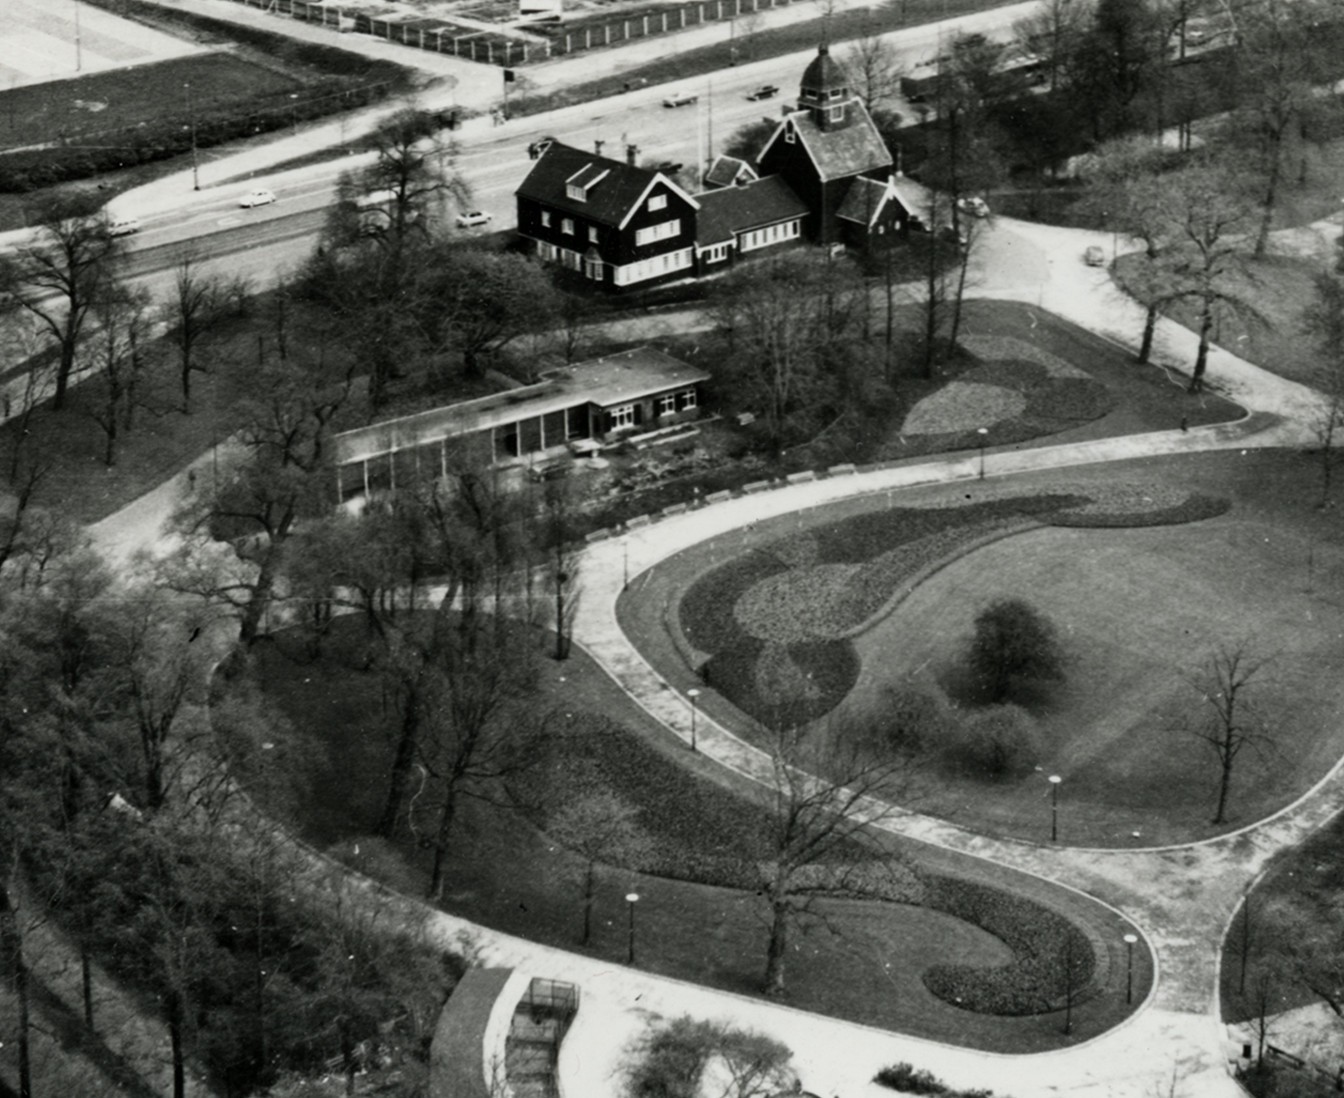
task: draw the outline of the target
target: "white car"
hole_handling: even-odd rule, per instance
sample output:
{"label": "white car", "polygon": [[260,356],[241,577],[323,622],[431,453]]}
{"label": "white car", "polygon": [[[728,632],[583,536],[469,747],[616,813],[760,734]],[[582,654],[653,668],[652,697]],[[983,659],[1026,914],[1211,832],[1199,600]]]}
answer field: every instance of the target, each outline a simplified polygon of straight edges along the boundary
{"label": "white car", "polygon": [[1092,267],[1104,267],[1106,264],[1106,255],[1104,250],[1101,246],[1095,245],[1091,245],[1086,248],[1083,256],[1085,264]]}
{"label": "white car", "polygon": [[687,105],[694,105],[698,100],[698,96],[692,93],[683,91],[677,91],[671,93],[662,100],[664,108],[675,108]]}
{"label": "white car", "polygon": [[961,198],[958,202],[958,208],[976,218],[986,218],[991,211],[984,199],[978,196]]}
{"label": "white car", "polygon": [[276,203],[276,196],[272,191],[262,188],[258,188],[247,193],[239,202],[239,206],[243,208],[250,208]]}
{"label": "white car", "polygon": [[132,234],[138,232],[141,226],[138,217],[127,215],[110,220],[108,227],[109,235],[116,237]]}
{"label": "white car", "polygon": [[471,211],[458,214],[456,218],[456,225],[460,228],[469,228],[483,226],[489,223],[492,219],[491,214],[481,211]]}

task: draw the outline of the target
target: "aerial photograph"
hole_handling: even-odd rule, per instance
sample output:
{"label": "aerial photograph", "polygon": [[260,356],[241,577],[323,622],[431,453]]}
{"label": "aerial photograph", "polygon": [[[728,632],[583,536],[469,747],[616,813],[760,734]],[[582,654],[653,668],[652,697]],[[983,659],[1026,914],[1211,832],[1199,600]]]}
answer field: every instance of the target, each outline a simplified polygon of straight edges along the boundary
{"label": "aerial photograph", "polygon": [[1344,1092],[1344,0],[0,0],[0,1098],[1324,1098]]}

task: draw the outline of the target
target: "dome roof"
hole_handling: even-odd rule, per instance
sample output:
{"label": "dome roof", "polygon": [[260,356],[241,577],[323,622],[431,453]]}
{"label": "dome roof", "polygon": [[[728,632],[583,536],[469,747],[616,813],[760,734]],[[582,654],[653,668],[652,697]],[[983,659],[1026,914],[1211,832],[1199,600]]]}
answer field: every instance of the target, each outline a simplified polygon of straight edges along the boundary
{"label": "dome roof", "polygon": [[847,79],[841,66],[830,56],[828,46],[824,44],[819,47],[817,56],[810,62],[801,79],[801,87],[822,92],[834,88],[843,88],[847,86]]}

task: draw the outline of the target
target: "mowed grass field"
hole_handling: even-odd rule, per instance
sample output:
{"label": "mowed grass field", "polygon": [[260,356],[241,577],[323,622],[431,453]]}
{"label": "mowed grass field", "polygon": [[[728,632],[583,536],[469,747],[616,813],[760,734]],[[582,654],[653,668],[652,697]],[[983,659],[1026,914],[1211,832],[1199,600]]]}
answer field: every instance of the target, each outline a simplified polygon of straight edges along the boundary
{"label": "mowed grass field", "polygon": [[[0,150],[55,144],[99,144],[98,136],[135,126],[146,119],[179,116],[188,125],[193,107],[199,119],[218,108],[253,103],[300,90],[303,86],[300,80],[222,51],[197,57],[181,58],[36,85],[27,85],[0,92]],[[187,84],[191,87],[191,105],[188,101]]]}

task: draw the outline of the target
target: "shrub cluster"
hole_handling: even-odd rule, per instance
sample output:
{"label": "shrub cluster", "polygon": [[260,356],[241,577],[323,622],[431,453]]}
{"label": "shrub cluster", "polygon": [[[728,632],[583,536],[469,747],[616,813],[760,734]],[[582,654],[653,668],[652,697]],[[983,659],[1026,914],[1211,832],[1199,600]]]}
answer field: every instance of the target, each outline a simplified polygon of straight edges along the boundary
{"label": "shrub cluster", "polygon": [[1149,508],[1126,509],[1122,506],[1068,509],[1051,516],[1047,521],[1052,525],[1086,528],[1122,528],[1165,525],[1176,525],[1214,518],[1226,513],[1232,505],[1228,499],[1191,492],[1178,502]]}
{"label": "shrub cluster", "polygon": [[944,1096],[948,1098],[991,1098],[992,1090],[953,1090],[927,1070],[914,1068],[909,1062],[900,1062],[881,1069],[872,1080],[880,1085],[908,1094]]}
{"label": "shrub cluster", "polygon": [[928,968],[921,977],[927,989],[941,999],[972,1012],[1002,1015],[1021,1015],[1047,1012],[1061,1006],[1071,983],[1075,1001],[1095,973],[1096,957],[1086,936],[1066,918],[1030,899],[960,879],[941,877],[926,882],[926,906],[974,924],[1003,941],[1014,954],[1014,961],[997,969],[945,963]]}

